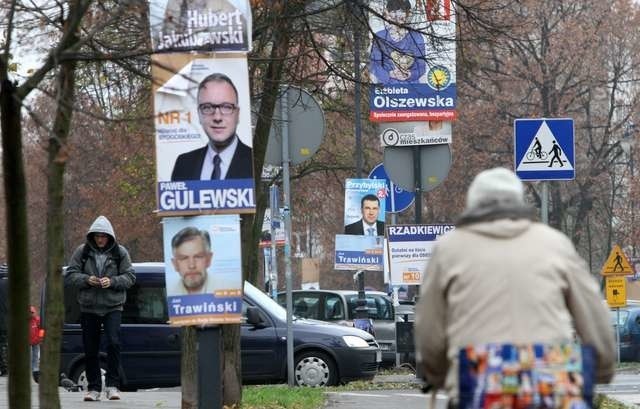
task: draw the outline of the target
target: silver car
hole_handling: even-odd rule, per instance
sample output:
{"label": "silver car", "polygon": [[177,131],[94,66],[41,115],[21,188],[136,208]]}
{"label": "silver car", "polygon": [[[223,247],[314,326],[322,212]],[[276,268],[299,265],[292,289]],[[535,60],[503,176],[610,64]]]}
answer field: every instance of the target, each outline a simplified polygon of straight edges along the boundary
{"label": "silver car", "polygon": [[[350,290],[293,290],[292,294],[293,302],[293,314],[298,317],[326,321],[348,326],[353,326],[353,320],[356,316],[356,311],[359,292]],[[366,305],[368,316],[373,322],[374,335],[382,352],[382,365],[387,366],[394,365],[396,361],[396,345],[395,312],[392,300],[385,293],[376,291],[366,291]],[[286,293],[282,292],[278,294],[278,303],[286,308]]]}

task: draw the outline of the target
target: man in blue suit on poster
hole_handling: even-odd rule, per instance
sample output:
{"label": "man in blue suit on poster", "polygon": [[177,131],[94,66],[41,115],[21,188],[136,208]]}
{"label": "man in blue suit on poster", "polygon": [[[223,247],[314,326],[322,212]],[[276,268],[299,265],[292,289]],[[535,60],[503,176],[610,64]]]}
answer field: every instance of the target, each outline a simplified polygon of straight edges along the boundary
{"label": "man in blue suit on poster", "polygon": [[221,73],[214,73],[204,78],[199,85],[197,98],[199,119],[203,129],[208,137],[209,143],[203,147],[179,155],[175,163],[171,177],[171,181],[198,180],[215,180],[253,178],[253,170],[252,149],[241,142],[236,132],[239,119],[238,91],[229,77]]}
{"label": "man in blue suit on poster", "polygon": [[411,30],[406,27],[409,23],[411,10],[410,0],[387,0],[384,16],[384,29],[377,32],[372,40],[370,59],[370,70],[372,83],[385,84],[400,84],[419,83],[421,77],[426,73],[426,50],[423,35],[419,32]]}
{"label": "man in blue suit on poster", "polygon": [[351,224],[345,226],[345,234],[350,235],[359,235],[380,236],[384,236],[384,222],[378,220],[378,217],[380,206],[378,197],[372,194],[367,194],[361,200],[361,208],[362,218]]}

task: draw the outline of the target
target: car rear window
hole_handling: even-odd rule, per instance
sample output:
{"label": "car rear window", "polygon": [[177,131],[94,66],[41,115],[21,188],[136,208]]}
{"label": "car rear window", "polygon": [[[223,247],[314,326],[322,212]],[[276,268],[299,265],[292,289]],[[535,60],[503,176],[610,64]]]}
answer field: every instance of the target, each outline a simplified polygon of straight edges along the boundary
{"label": "car rear window", "polygon": [[[367,302],[366,307],[368,311],[369,318],[376,320],[393,320],[393,308],[391,300],[380,295],[366,294],[366,300]],[[347,300],[349,312],[349,316],[354,317],[356,316],[356,311],[358,298],[357,294],[347,296]]]}
{"label": "car rear window", "polygon": [[[127,291],[127,298],[123,309],[122,320],[122,324],[167,324],[168,318],[166,299],[166,288],[160,283],[145,283],[145,286],[140,286],[137,283]],[[77,289],[69,286],[65,286],[64,293],[65,315],[65,324],[80,324],[80,309],[77,300]]]}

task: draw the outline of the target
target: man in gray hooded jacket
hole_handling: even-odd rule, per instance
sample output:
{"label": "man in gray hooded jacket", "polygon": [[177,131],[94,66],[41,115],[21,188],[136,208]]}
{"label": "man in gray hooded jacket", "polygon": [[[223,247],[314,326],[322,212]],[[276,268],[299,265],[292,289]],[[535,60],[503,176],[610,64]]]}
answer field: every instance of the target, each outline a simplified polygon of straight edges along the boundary
{"label": "man in gray hooded jacket", "polygon": [[120,399],[119,391],[120,343],[120,328],[122,312],[126,297],[126,290],[134,284],[136,279],[127,249],[117,243],[113,227],[107,217],[99,216],[92,224],[86,236],[86,242],[78,247],[73,254],[65,275],[65,285],[79,289],[77,299],[80,306],[82,331],[85,354],[85,366],[88,386],[84,401],[99,401],[102,387],[99,359],[100,334],[103,327],[106,336],[107,354],[107,370],[105,378],[107,399],[112,400]]}

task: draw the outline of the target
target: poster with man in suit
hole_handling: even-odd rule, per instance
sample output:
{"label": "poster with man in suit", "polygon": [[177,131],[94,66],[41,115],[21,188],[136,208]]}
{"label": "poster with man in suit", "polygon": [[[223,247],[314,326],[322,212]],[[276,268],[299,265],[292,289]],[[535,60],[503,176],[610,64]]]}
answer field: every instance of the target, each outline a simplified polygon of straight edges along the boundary
{"label": "poster with man in suit", "polygon": [[156,150],[159,212],[167,214],[222,213],[249,213],[255,211],[252,141],[250,118],[250,101],[246,59],[227,54],[216,55],[216,58],[200,58],[187,54],[166,54],[153,56],[159,63],[154,65],[154,78],[158,85],[154,95],[156,118]]}

